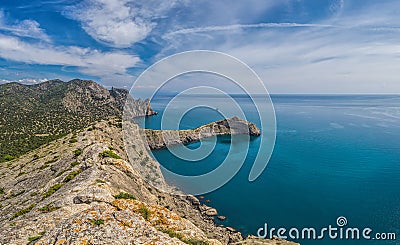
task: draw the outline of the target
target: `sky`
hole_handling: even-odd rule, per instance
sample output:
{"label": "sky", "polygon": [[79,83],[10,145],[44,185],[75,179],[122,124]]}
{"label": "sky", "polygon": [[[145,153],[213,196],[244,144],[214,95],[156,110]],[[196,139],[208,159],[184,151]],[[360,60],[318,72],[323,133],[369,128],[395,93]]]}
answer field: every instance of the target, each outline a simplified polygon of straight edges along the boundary
{"label": "sky", "polygon": [[[260,76],[270,93],[400,93],[400,0],[257,0],[237,1],[233,0],[207,1],[173,0],[169,1],[155,0],[28,0],[1,0],[0,5],[0,83],[15,81],[30,84],[53,79],[69,80],[77,78],[94,80],[107,87],[129,87],[146,68],[163,58],[179,52],[200,49],[214,50],[229,54],[245,62]],[[139,89],[152,89],[145,85]]]}

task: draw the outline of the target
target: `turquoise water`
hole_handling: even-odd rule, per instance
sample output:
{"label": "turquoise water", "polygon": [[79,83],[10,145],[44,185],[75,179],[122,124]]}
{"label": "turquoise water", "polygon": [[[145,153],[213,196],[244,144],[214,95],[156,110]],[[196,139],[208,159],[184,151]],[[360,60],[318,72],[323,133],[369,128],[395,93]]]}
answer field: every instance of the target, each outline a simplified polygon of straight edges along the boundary
{"label": "turquoise water", "polygon": [[[256,234],[257,230],[266,223],[271,227],[299,228],[306,227],[320,228],[335,225],[337,217],[344,216],[348,219],[348,226],[361,228],[370,227],[375,232],[396,232],[399,240],[400,232],[400,96],[281,96],[272,96],[277,116],[277,137],[274,151],[266,170],[255,182],[248,182],[248,175],[260,142],[259,138],[252,138],[249,154],[239,173],[227,184],[215,191],[204,195],[204,200],[210,200],[209,205],[217,208],[220,215],[227,216],[227,220],[219,223],[236,228],[244,234]],[[187,162],[175,157],[167,150],[153,151],[154,157],[165,167],[178,173],[193,175],[205,173],[215,168],[222,162],[230,147],[229,137],[218,137],[218,143],[210,156],[198,162]],[[189,112],[183,117],[180,125],[182,129],[192,128],[222,118],[218,111],[205,108],[198,108]],[[159,129],[163,110],[170,97],[160,97],[152,100],[153,108],[161,113],[157,116],[151,117],[146,122],[146,128]],[[326,240],[322,241],[298,240],[303,244],[397,244],[389,241],[364,241]],[[247,119],[258,124],[256,110],[247,98],[236,98],[245,110]],[[184,190],[191,187],[170,179],[168,181]],[[213,97],[208,100],[219,104],[218,98]],[[201,143],[194,143],[186,147],[195,148]]]}

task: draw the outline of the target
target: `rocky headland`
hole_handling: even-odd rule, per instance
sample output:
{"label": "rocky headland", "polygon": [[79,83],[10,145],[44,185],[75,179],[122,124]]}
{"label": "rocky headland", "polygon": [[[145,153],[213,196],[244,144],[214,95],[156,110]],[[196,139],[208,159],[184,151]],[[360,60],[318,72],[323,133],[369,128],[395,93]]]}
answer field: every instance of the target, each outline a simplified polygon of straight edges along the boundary
{"label": "rocky headland", "polygon": [[239,118],[240,117],[235,116],[235,117],[230,118],[213,122],[199,127],[194,129],[188,130],[161,130],[145,129],[146,138],[148,145],[151,150],[160,149],[164,148],[171,145],[182,144],[186,144],[198,141],[202,139],[214,136],[230,135],[245,134],[252,136],[258,136],[261,134],[259,128],[255,124]]}

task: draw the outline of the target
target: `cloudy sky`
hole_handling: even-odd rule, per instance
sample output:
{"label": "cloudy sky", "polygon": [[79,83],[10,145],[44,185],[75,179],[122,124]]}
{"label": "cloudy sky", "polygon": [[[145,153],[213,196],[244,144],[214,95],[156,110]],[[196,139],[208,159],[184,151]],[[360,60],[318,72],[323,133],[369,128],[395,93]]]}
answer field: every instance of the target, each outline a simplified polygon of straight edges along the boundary
{"label": "cloudy sky", "polygon": [[106,86],[129,87],[142,71],[155,62],[167,56],[178,52],[196,49],[207,49],[225,52],[238,58],[245,62],[258,73],[271,93],[400,93],[400,1],[396,0],[255,0],[239,1],[173,0],[169,1],[155,0],[47,0],[2,0],[0,4],[0,82],[18,81],[29,83],[58,78],[67,81],[73,78],[92,79]]}

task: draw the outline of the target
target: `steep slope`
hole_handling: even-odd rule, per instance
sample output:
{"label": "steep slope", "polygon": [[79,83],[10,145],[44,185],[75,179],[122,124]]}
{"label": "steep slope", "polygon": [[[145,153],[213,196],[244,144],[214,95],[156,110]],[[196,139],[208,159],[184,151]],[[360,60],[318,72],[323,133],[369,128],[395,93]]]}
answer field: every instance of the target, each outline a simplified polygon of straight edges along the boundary
{"label": "steep slope", "polygon": [[[202,204],[193,196],[176,196],[160,192],[152,187],[139,176],[127,159],[122,140],[121,119],[113,118],[99,122],[74,134],[70,134],[26,154],[16,160],[0,163],[0,244],[170,244],[225,244],[239,242],[244,242],[240,234],[231,228],[218,227],[213,224],[213,216],[206,211],[211,209]],[[136,164],[145,161],[158,171],[158,163],[150,158],[138,136],[137,141],[130,142],[137,153]],[[290,244],[283,241],[257,240],[255,244]]]}
{"label": "steep slope", "polygon": [[129,95],[128,90],[118,89],[108,90],[93,81],[88,81],[76,79],[68,82],[64,82],[59,80],[53,80],[35,85],[24,85],[16,83],[12,83],[0,85],[0,161],[8,160],[25,153],[42,145],[76,130],[86,127],[92,122],[112,116],[121,116],[123,111],[124,104],[127,98],[131,100],[134,107],[135,116],[142,116],[154,113],[149,106],[149,101],[133,100]]}

